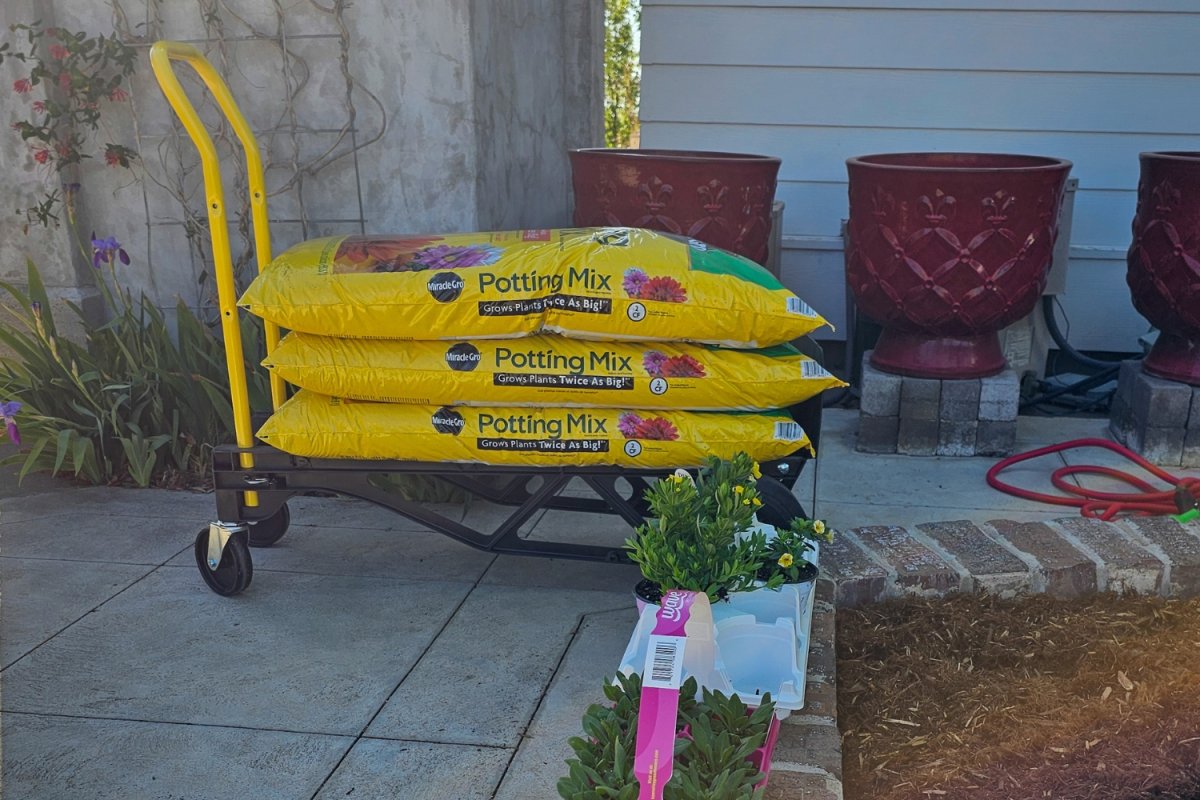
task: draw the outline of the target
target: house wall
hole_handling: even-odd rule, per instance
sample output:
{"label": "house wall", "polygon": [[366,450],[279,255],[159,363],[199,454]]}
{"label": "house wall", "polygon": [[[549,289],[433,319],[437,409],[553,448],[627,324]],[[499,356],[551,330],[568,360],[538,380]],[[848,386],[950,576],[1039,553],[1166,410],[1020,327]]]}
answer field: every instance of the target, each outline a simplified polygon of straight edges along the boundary
{"label": "house wall", "polygon": [[[177,296],[196,308],[212,300],[212,284],[203,190],[195,150],[178,125],[152,76],[147,57],[149,44],[160,37],[190,41],[205,51],[228,82],[264,149],[274,251],[315,236],[362,232],[435,232],[566,225],[570,217],[567,148],[602,144],[602,5],[600,0],[448,0],[389,3],[316,3],[309,0],[114,0],[6,0],[0,4],[0,38],[11,24],[34,21],[97,34],[116,31],[140,52],[130,105],[102,109],[113,140],[134,145],[143,157],[136,175],[89,160],[81,170],[79,208],[84,230],[118,237],[134,260],[121,276],[133,290],[146,289],[162,307],[173,308]],[[0,279],[23,280],[25,253],[41,262],[52,289],[61,296],[87,291],[91,269],[64,231],[24,230],[9,215],[16,202],[0,210]],[[0,168],[20,201],[34,197],[52,177],[35,164],[16,134],[0,136]],[[219,140],[230,208],[242,205],[246,193],[240,155],[197,82],[185,79],[184,85]],[[4,129],[29,100],[6,94],[22,65],[3,64]],[[252,271],[252,243],[246,230],[233,223],[230,234],[237,258]]]}
{"label": "house wall", "polygon": [[845,301],[840,221],[847,216],[845,158],[869,153],[913,150],[1022,152],[1072,159],[1078,180],[1065,307],[1073,343],[1085,349],[1132,350],[1148,324],[1133,310],[1124,281],[1124,258],[1136,197],[1139,151],[1200,149],[1200,68],[1193,45],[1200,37],[1200,4],[1192,0],[821,0],[807,3],[776,0],[643,0],[642,146],[758,152],[783,157],[778,195],[785,203],[782,267],[785,279],[834,322],[844,321]]}

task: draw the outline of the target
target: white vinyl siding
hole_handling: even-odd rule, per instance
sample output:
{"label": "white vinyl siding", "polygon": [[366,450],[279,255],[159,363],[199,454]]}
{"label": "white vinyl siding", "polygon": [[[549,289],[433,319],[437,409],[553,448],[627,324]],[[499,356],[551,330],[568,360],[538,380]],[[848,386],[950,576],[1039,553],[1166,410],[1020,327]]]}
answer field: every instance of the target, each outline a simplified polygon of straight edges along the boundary
{"label": "white vinyl siding", "polygon": [[1139,151],[1200,149],[1200,61],[1195,55],[1200,36],[1200,0],[832,0],[810,3],[781,0],[643,0],[642,146],[755,152],[782,157],[778,198],[785,201],[783,266],[785,279],[834,322],[845,318],[840,226],[847,213],[845,159],[855,155],[916,150],[1013,152],[1062,157],[1074,161],[1073,177],[1078,178],[1066,306],[1073,342],[1083,348],[1129,350],[1148,324],[1133,310],[1124,281],[1124,258],[1136,196]]}

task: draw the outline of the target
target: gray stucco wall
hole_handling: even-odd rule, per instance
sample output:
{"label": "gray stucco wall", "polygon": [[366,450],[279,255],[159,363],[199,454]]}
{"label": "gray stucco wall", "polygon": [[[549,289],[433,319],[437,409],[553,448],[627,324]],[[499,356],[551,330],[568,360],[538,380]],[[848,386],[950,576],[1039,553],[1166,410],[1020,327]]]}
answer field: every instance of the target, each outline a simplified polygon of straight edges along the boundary
{"label": "gray stucco wall", "polygon": [[[178,295],[195,307],[210,300],[207,234],[201,184],[196,153],[169,111],[148,67],[148,45],[158,37],[192,41],[208,52],[255,129],[266,160],[274,251],[313,236],[352,232],[433,232],[564,225],[571,217],[567,148],[602,144],[602,0],[427,0],[399,3],[318,4],[309,0],[169,0],[117,0],[111,4],[82,0],[6,0],[0,7],[0,36],[12,24],[37,19],[74,30],[105,33],[117,28],[141,53],[131,103],[105,112],[112,140],[134,145],[143,156],[138,177],[90,160],[81,168],[79,208],[86,229],[120,238],[135,262],[123,270],[128,286],[148,291],[160,305],[171,307]],[[42,192],[43,178],[18,136],[0,130],[0,172],[8,178],[10,202],[0,209],[0,279],[23,280],[25,254],[37,260],[54,291],[73,295],[90,281],[90,266],[76,254],[65,230],[24,230],[10,209],[27,205]],[[228,204],[239,208],[245,193],[242,165],[221,135]],[[5,92],[22,68],[7,62],[1,69],[5,129],[26,101]],[[191,80],[184,80],[193,99],[217,131],[215,108]],[[230,232],[236,255],[248,263],[252,242],[235,225]]]}

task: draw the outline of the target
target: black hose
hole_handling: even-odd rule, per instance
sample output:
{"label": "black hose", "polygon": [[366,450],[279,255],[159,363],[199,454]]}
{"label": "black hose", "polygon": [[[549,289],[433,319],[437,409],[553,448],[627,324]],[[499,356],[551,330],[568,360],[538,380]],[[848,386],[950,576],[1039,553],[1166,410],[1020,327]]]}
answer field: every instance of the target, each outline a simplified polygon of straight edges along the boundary
{"label": "black hose", "polygon": [[1111,362],[1099,362],[1107,364],[1106,368],[1094,375],[1073,383],[1031,398],[1021,403],[1019,407],[1024,408],[1042,404],[1066,394],[1085,392],[1104,384],[1117,375],[1120,369],[1120,364]]}
{"label": "black hose", "polygon": [[[1093,358],[1082,353],[1070,345],[1057,323],[1055,312],[1055,299],[1053,295],[1045,295],[1042,299],[1043,311],[1048,331],[1058,348],[1069,355],[1080,364],[1089,367],[1104,369],[1111,367],[1117,362]],[[1062,394],[1067,392],[1058,392]]]}

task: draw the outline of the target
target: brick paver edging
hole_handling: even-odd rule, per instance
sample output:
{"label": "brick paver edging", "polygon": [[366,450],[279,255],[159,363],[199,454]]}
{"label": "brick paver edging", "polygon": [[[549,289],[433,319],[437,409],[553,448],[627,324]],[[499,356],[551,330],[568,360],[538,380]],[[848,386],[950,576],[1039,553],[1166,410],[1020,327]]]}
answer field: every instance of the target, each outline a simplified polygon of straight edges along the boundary
{"label": "brick paver edging", "polygon": [[823,573],[836,585],[836,604],[849,607],[908,595],[938,596],[957,591],[985,591],[1005,597],[1023,593],[1046,593],[1061,597],[1074,597],[1097,591],[1131,592],[1183,598],[1200,595],[1200,524],[1178,522],[1170,517],[1130,518],[1109,522],[1072,516],[1048,522],[1017,522],[1002,519],[980,524],[964,521],[933,522],[907,528],[898,526],[869,526],[842,532],[833,545],[821,548]]}

